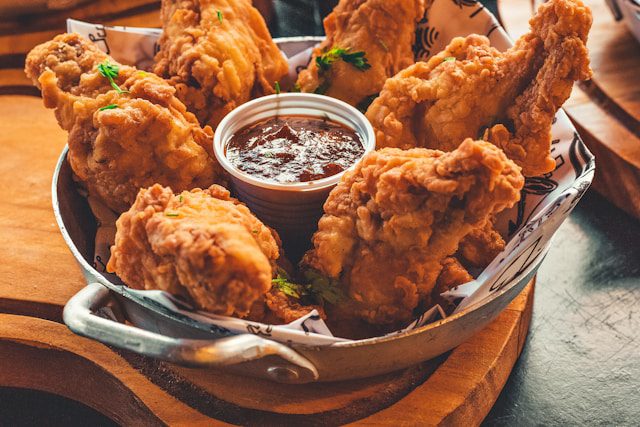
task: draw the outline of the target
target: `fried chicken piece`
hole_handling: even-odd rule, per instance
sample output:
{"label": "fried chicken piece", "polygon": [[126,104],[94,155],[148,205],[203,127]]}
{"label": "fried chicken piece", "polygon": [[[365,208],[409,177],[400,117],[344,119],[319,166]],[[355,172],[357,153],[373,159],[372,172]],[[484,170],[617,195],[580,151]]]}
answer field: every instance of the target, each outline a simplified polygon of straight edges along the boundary
{"label": "fried chicken piece", "polygon": [[494,229],[492,220],[488,220],[483,227],[475,229],[470,233],[461,241],[459,251],[460,256],[469,264],[474,267],[479,267],[484,268],[496,258],[498,254],[504,250],[506,243],[500,234]]}
{"label": "fried chicken piece", "polygon": [[198,308],[218,314],[243,316],[247,315],[253,303],[259,300],[271,289],[273,273],[279,254],[278,239],[274,231],[267,227],[254,216],[245,205],[230,196],[229,192],[221,186],[213,185],[206,190],[197,189],[176,194],[168,187],[155,185],[147,189],[141,189],[132,207],[118,218],[116,237],[107,268],[118,275],[128,286],[138,289],[160,289],[175,294],[188,295]]}
{"label": "fried chicken piece", "polygon": [[433,292],[435,296],[473,280],[473,278],[469,273],[455,257],[448,257],[441,262],[442,268],[435,285]]}
{"label": "fried chicken piece", "polygon": [[323,307],[316,304],[302,304],[300,300],[289,296],[274,287],[265,295],[266,305],[270,313],[281,323],[288,324],[308,314],[313,310],[317,310],[321,318],[325,319],[326,317]]}
{"label": "fried chicken piece", "polygon": [[[425,10],[424,0],[341,0],[332,13],[325,18],[324,25],[327,37],[314,51],[312,59],[307,69],[300,73],[297,83],[302,92],[316,92],[340,99],[354,106],[361,105],[365,110],[371,98],[379,93],[386,79],[408,66],[414,63],[413,47],[416,22],[423,17]],[[348,62],[343,58],[337,58],[326,70],[320,69],[316,59],[334,48],[347,49],[349,53],[363,52],[370,68],[364,66],[356,67],[353,61]]]}
{"label": "fried chicken piece", "polygon": [[287,295],[274,285],[268,292],[252,306],[250,311],[246,318],[247,320],[275,325],[288,324],[308,314],[315,309],[321,318],[326,320],[327,316],[322,305],[309,301],[305,301]]}
{"label": "fried chicken piece", "polygon": [[420,62],[404,70],[386,82],[381,94],[368,109],[367,116],[376,130],[378,147],[397,147],[401,148],[422,147],[451,151],[465,138],[482,137],[483,129],[495,125],[483,138],[501,147],[509,157],[522,167],[525,176],[533,176],[552,171],[555,167],[555,160],[550,156],[551,124],[556,112],[570,95],[574,81],[588,79],[591,75],[586,46],[587,34],[592,23],[591,11],[579,0],[552,0],[540,6],[537,14],[530,21],[531,31],[519,39],[511,49],[501,52],[491,47],[487,38],[477,35],[453,39],[447,48],[426,62]]}
{"label": "fried chicken piece", "polygon": [[[141,72],[132,67],[120,65],[87,40],[76,34],[64,34],[36,47],[27,56],[25,72],[41,90],[45,107],[54,109],[60,126],[69,132],[68,142],[69,150],[68,159],[77,178],[87,187],[89,194],[99,199],[116,212],[126,211],[133,202],[139,189],[158,183],[169,186],[178,191],[223,181],[221,168],[207,150],[212,150],[212,131],[210,127],[201,128],[196,119],[174,95],[175,89],[160,78],[150,73]],[[126,93],[119,93],[99,71],[97,66],[106,62],[118,67],[115,82]]]}
{"label": "fried chicken piece", "polygon": [[342,304],[348,304],[352,313],[372,324],[387,324],[409,321],[419,303],[428,299],[441,273],[443,260],[455,253],[462,238],[474,229],[484,224],[490,216],[514,205],[519,199],[524,180],[518,168],[500,149],[489,143],[467,139],[455,150],[449,153],[421,148],[406,150],[387,148],[369,154],[350,171],[345,174],[324,205],[325,215],[319,220],[319,228],[313,238],[314,248],[303,258],[303,268],[312,268],[331,278],[338,279],[350,298]]}
{"label": "fried chicken piece", "polygon": [[238,106],[256,97],[275,93],[274,85],[288,73],[288,64],[271,37],[263,18],[251,4],[251,0],[163,0],[161,10],[163,33],[159,41],[159,51],[155,58],[154,72],[167,80],[176,87],[178,96],[197,117],[202,125],[208,124],[215,128],[224,116]]}
{"label": "fried chicken piece", "polygon": [[452,312],[455,308],[455,304],[452,302],[440,296],[442,293],[473,280],[473,278],[469,273],[462,265],[456,257],[448,257],[441,263],[442,269],[432,292],[431,298],[425,306],[425,308],[438,304],[447,313]]}

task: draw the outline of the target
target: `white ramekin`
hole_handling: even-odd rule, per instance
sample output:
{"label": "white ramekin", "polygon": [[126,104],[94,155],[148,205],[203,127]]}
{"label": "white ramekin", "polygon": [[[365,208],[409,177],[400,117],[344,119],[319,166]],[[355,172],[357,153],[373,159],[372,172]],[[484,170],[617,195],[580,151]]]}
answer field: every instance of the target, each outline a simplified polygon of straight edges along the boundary
{"label": "white ramekin", "polygon": [[338,183],[344,172],[322,179],[300,183],[273,183],[248,174],[234,167],[225,155],[226,144],[235,133],[247,125],[278,115],[305,115],[315,117],[324,117],[343,124],[357,132],[362,139],[365,151],[363,155],[375,149],[375,133],[370,123],[362,113],[350,105],[336,99],[320,95],[301,93],[283,93],[259,98],[244,104],[227,115],[216,128],[214,139],[214,152],[218,161],[231,177],[231,183],[236,197],[246,204],[258,218],[284,236],[304,236],[316,229],[318,220],[322,213],[322,206],[332,188]]}

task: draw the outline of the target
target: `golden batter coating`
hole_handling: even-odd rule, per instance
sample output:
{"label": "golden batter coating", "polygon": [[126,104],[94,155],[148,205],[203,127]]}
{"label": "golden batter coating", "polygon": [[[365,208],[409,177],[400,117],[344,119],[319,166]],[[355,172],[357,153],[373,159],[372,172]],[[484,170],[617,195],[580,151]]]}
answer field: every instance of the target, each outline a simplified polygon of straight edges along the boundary
{"label": "golden batter coating", "polygon": [[261,299],[271,288],[275,263],[279,256],[278,239],[274,231],[267,227],[254,216],[245,205],[230,196],[229,191],[215,184],[206,190],[197,189],[176,194],[169,188],[155,185],[140,191],[133,206],[118,218],[116,238],[107,269],[116,273],[128,286],[139,289],[156,289],[189,296],[198,308],[218,314],[243,317],[248,314],[253,303]]}
{"label": "golden batter coating", "polygon": [[[45,107],[54,109],[60,126],[69,132],[68,144],[69,148],[68,160],[77,178],[87,187],[89,194],[101,200],[115,212],[124,212],[132,204],[140,188],[159,183],[179,191],[200,186],[205,187],[224,180],[221,168],[211,155],[213,131],[209,127],[201,128],[196,119],[174,95],[175,89],[159,77],[117,63],[92,43],[76,34],[64,34],[32,49],[26,60],[26,73],[41,90]],[[114,73],[113,82],[117,89],[110,84],[110,80],[101,73],[99,66],[106,67]]]}

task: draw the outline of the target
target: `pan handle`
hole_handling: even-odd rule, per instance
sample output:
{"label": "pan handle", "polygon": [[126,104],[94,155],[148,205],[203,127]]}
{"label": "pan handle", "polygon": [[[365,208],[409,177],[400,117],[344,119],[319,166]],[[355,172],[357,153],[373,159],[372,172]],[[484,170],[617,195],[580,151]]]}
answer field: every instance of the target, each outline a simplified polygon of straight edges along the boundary
{"label": "pan handle", "polygon": [[278,382],[298,383],[318,380],[318,370],[309,360],[285,345],[251,334],[244,334],[212,340],[204,340],[173,338],[94,315],[93,312],[104,305],[109,297],[109,289],[98,283],[91,283],[81,290],[68,301],[63,312],[63,321],[76,334],[97,340],[108,345],[182,365],[194,367],[222,367],[252,361],[269,356],[278,356],[288,362],[287,366],[271,366],[266,368],[266,376]]}

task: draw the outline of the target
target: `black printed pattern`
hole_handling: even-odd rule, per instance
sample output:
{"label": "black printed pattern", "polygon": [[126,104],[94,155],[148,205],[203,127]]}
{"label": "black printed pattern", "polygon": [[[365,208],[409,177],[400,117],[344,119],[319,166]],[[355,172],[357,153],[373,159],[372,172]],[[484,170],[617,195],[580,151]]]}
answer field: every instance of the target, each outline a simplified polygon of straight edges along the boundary
{"label": "black printed pattern", "polygon": [[494,283],[490,286],[490,292],[496,292],[502,290],[513,281],[513,279],[522,273],[535,261],[542,250],[544,249],[541,244],[542,236],[535,240],[536,241],[530,243],[525,249],[521,251],[520,255],[515,259],[511,263],[507,268],[506,267]]}
{"label": "black printed pattern", "polygon": [[569,158],[575,172],[576,177],[580,177],[585,173],[595,168],[595,163],[594,158],[588,151],[576,131],[574,134],[569,151]]}
{"label": "black printed pattern", "polygon": [[310,316],[302,322],[301,326],[304,332],[308,334],[309,333],[315,331],[315,329],[312,325],[311,327],[307,324],[310,323],[317,322],[321,320],[321,317],[318,315],[313,315],[311,316]]}
{"label": "black printed pattern", "polygon": [[414,45],[414,58],[417,60],[423,60],[431,56],[431,50],[433,46],[438,38],[439,34],[438,30],[434,27],[427,25],[426,16],[419,24],[416,29],[416,42]]}
{"label": "black printed pattern", "polygon": [[[521,193],[521,198],[517,206],[517,217],[515,222],[509,220],[509,236],[511,236],[526,222],[524,217],[525,207],[527,203],[527,195],[543,196],[552,192],[558,188],[558,184],[555,180],[551,179],[551,174],[536,177],[526,178],[524,187]],[[542,199],[539,203],[543,203],[546,199]]]}
{"label": "black printed pattern", "polygon": [[248,324],[247,326],[247,330],[249,333],[263,337],[271,337],[273,329],[273,325],[267,325],[266,328],[261,327],[264,325],[256,324]]}
{"label": "black printed pattern", "polygon": [[106,31],[104,25],[95,25],[95,29],[96,29],[95,33],[89,33],[88,38],[93,42],[98,45],[102,44],[105,47],[102,49],[106,54],[110,54],[111,52],[107,42],[106,35]]}
{"label": "black printed pattern", "polygon": [[102,273],[103,273],[107,272],[106,265],[103,261],[101,256],[97,255],[92,265],[96,270]]}

